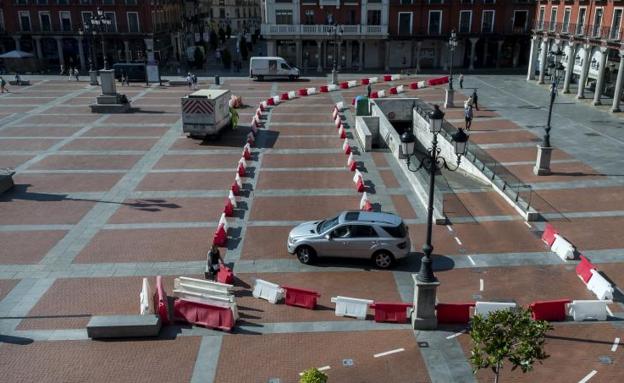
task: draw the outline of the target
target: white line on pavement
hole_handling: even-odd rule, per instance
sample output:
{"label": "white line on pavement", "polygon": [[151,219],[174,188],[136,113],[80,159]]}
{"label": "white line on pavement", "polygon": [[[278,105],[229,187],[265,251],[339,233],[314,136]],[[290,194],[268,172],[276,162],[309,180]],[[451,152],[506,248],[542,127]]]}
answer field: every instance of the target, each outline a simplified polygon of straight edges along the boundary
{"label": "white line on pavement", "polygon": [[616,337],[614,341],[613,345],[611,349],[612,352],[616,352],[617,349],[620,341],[620,338],[618,337]]}
{"label": "white line on pavement", "polygon": [[458,237],[457,236],[454,237],[456,241],[459,245],[462,245],[462,243]]}
{"label": "white line on pavement", "polygon": [[472,257],[471,256],[467,256],[467,257],[471,263],[472,265],[476,265],[476,264]]}
{"label": "white line on pavement", "polygon": [[577,383],[585,383],[589,381],[597,372],[597,370],[593,370]]}
{"label": "white line on pavement", "polygon": [[608,311],[609,316],[613,317],[614,316],[612,312],[608,306],[606,308],[607,313]]}
{"label": "white line on pavement", "polygon": [[388,355],[405,351],[405,349],[403,348],[400,348],[396,349],[380,353],[372,355],[374,356],[374,358],[382,357]]}
{"label": "white line on pavement", "polygon": [[531,224],[525,221],[526,222],[524,222],[527,227],[532,228]]}
{"label": "white line on pavement", "polygon": [[449,225],[446,225],[447,228],[449,232],[453,232],[453,228]]}
{"label": "white line on pavement", "polygon": [[484,280],[482,279],[480,279],[480,291],[484,291]]}
{"label": "white line on pavement", "polygon": [[460,332],[453,334],[446,337],[446,339],[452,339],[459,336],[463,334],[463,332]]}

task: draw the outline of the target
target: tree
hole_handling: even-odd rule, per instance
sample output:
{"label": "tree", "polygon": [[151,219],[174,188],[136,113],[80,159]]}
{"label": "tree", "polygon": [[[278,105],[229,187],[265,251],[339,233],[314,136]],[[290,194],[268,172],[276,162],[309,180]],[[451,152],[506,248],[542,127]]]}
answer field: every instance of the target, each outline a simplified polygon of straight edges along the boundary
{"label": "tree", "polygon": [[470,359],[474,373],[483,368],[491,368],[495,375],[494,383],[498,383],[500,373],[503,367],[503,363],[506,359],[513,364],[512,371],[519,367],[525,373],[532,370],[534,362],[543,360],[549,357],[544,350],[545,336],[547,332],[553,328],[547,321],[532,320],[530,310],[521,308],[516,310],[506,310],[494,311],[485,318],[480,315],[474,315],[472,322],[472,326],[470,334],[474,344],[471,353]]}
{"label": "tree", "polygon": [[303,372],[303,374],[300,379],[300,383],[326,383],[328,378],[327,375],[315,368],[311,368]]}

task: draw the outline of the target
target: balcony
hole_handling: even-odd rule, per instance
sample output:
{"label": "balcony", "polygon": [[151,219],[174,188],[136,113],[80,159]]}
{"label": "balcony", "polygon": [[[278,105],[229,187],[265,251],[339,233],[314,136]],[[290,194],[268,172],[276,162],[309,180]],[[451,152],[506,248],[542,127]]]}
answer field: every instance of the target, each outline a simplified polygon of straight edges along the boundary
{"label": "balcony", "polygon": [[543,22],[542,24],[535,22],[534,31],[539,32],[546,32],[554,34],[571,35],[581,38],[586,38],[592,40],[620,41],[622,38],[622,28],[603,27],[586,24],[584,25],[572,23],[557,23]]}
{"label": "balcony", "polygon": [[[300,24],[296,25],[276,24],[261,24],[261,34],[265,37],[291,37],[298,36],[321,37],[327,37],[329,32],[334,28],[329,25],[304,25]],[[343,32],[342,37],[368,36],[373,37],[386,37],[388,32],[388,25],[341,25]]]}

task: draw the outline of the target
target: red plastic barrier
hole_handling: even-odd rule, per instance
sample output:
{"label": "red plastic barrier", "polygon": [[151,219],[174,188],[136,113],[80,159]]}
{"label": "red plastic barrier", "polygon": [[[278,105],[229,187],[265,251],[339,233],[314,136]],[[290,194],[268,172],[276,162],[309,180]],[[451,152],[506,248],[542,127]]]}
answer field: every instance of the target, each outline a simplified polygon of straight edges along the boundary
{"label": "red plastic barrier", "polygon": [[392,80],[392,75],[384,75],[383,78],[384,81],[388,82]]}
{"label": "red plastic barrier", "polygon": [[352,100],[351,105],[354,106],[356,102],[356,98],[352,98]]}
{"label": "red plastic barrier", "polygon": [[285,101],[289,100],[288,92],[284,92],[286,93],[282,93],[280,97],[280,100]]}
{"label": "red plastic barrier", "polygon": [[566,317],[566,304],[572,301],[568,299],[560,299],[562,300],[538,301],[534,302],[529,305],[529,307],[532,312],[532,318],[535,320],[558,321],[564,321]]}
{"label": "red plastic barrier", "polygon": [[343,89],[348,89],[348,82],[341,82],[340,84],[340,88]]}
{"label": "red plastic barrier", "polygon": [[285,299],[285,303],[288,305],[301,307],[309,309],[314,309],[316,305],[318,296],[320,298],[320,294],[316,291],[298,288],[295,287],[282,285],[281,287],[286,291]]}
{"label": "red plastic barrier", "polygon": [[555,234],[558,234],[558,231],[549,223],[545,224],[545,228],[541,238],[543,242],[544,242],[550,247],[553,243],[555,239]]}
{"label": "red plastic barrier", "polygon": [[361,177],[359,177],[356,185],[357,191],[361,193],[365,191],[365,186]]}
{"label": "red plastic barrier", "polygon": [[347,155],[351,154],[351,149],[350,145],[346,145],[345,150],[344,148],[344,153]]}
{"label": "red plastic barrier", "polygon": [[347,137],[346,135],[346,131],[344,129],[344,128],[340,130],[340,137],[341,139],[345,139]]}
{"label": "red plastic barrier", "polygon": [[268,106],[269,105],[275,105],[275,103],[273,99],[274,98],[270,98],[266,100]]}
{"label": "red plastic barrier", "polygon": [[418,83],[416,82],[411,83],[409,85],[410,89],[418,89]]}
{"label": "red plastic barrier", "polygon": [[436,314],[438,323],[460,323],[464,324],[470,322],[470,308],[475,306],[475,303],[438,303],[436,306]]}
{"label": "red plastic barrier", "polygon": [[308,95],[307,88],[301,88],[303,89],[299,89],[298,92],[299,96],[306,96]]}
{"label": "red plastic barrier", "polygon": [[324,85],[325,86],[320,86],[320,92],[323,93],[327,93],[328,91],[328,86]]}
{"label": "red plastic barrier", "polygon": [[234,281],[234,275],[231,269],[224,265],[221,265],[217,274],[217,280],[219,283],[232,284]]}
{"label": "red plastic barrier", "polygon": [[181,299],[177,299],[174,303],[174,318],[178,321],[184,321],[189,323],[203,326],[209,328],[231,331],[235,323],[232,311],[229,307],[225,307]]}
{"label": "red plastic barrier", "polygon": [[224,227],[221,223],[221,225],[219,225],[213,236],[213,244],[217,246],[222,247],[226,246],[227,242],[227,233]]}
{"label": "red plastic barrier", "polygon": [[580,255],[581,262],[577,265],[576,270],[577,275],[581,278],[586,285],[591,278],[593,274],[591,272],[592,269],[595,270],[598,268],[590,262],[584,255]]}
{"label": "red plastic barrier", "polygon": [[251,160],[251,154],[250,152],[246,147],[243,151],[242,155],[245,160],[247,161]]}
{"label": "red plastic barrier", "polygon": [[157,309],[157,313],[161,320],[162,324],[166,325],[170,323],[168,299],[164,289],[162,281],[162,277],[160,275],[156,277],[156,291],[154,295],[154,305]]}
{"label": "red plastic barrier", "polygon": [[396,94],[394,95],[398,94],[397,89],[396,87],[393,87],[389,89],[389,93],[392,94]]}
{"label": "red plastic barrier", "polygon": [[378,98],[378,93],[377,91],[373,91],[372,93],[371,91],[371,97],[369,98],[374,99]]}
{"label": "red plastic barrier", "polygon": [[361,85],[368,85],[369,83],[369,79],[367,78],[362,78],[361,81]]}
{"label": "red plastic barrier", "polygon": [[244,177],[245,175],[245,166],[244,168],[243,164],[239,163],[237,170],[238,174],[240,177]]}
{"label": "red plastic barrier", "polygon": [[233,205],[229,199],[226,199],[226,203],[224,207],[223,211],[227,217],[232,217],[233,215],[234,208]]}
{"label": "red plastic barrier", "polygon": [[231,186],[231,189],[232,193],[236,196],[238,196],[240,192],[240,189],[236,181],[234,181]]}
{"label": "red plastic barrier", "polygon": [[396,303],[376,302],[369,307],[375,309],[375,322],[386,322],[403,323],[407,322],[407,308],[412,307],[412,304],[404,303]]}
{"label": "red plastic barrier", "polygon": [[357,163],[358,162],[354,161],[349,165],[350,172],[351,170],[352,172],[356,170],[357,168]]}

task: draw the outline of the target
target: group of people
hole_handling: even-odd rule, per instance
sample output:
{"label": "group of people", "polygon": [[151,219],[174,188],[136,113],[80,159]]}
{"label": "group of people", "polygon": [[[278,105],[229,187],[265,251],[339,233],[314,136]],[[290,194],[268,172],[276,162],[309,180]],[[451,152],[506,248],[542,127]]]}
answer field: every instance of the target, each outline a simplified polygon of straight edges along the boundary
{"label": "group of people", "polygon": [[465,126],[465,129],[469,131],[471,127],[473,116],[473,107],[479,112],[478,101],[478,97],[476,89],[474,89],[472,94],[464,103]]}
{"label": "group of people", "polygon": [[196,75],[189,72],[188,72],[186,77],[186,81],[189,88],[189,90],[194,90],[198,89],[198,80]]}
{"label": "group of people", "polygon": [[79,82],[79,77],[80,73],[78,68],[76,67],[68,67],[66,72],[64,65],[62,63],[60,66],[60,76],[67,75],[68,75],[68,79],[69,81],[73,79],[74,79]]}

